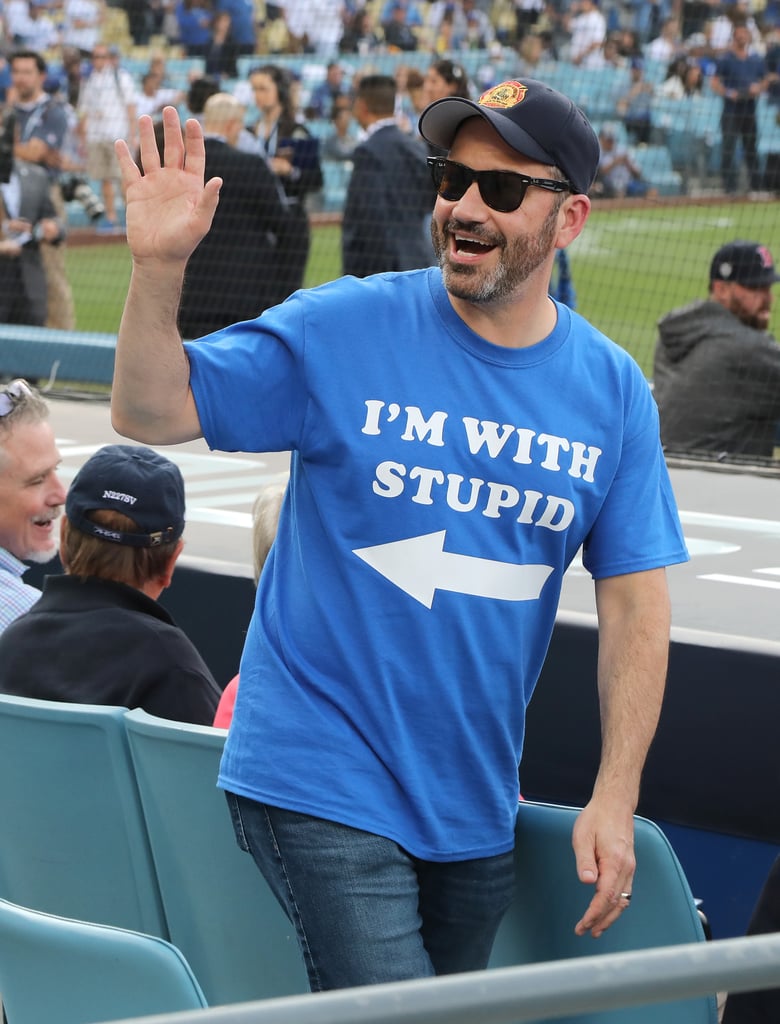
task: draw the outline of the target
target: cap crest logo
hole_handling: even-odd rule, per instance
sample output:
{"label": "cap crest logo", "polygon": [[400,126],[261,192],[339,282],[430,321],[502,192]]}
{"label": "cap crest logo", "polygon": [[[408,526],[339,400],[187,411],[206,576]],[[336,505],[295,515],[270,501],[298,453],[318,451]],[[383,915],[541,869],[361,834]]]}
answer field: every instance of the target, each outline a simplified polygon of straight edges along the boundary
{"label": "cap crest logo", "polygon": [[774,268],[773,262],[771,254],[766,246],[761,245],[757,246],[756,251],[761,260],[763,267],[768,270],[773,270]]}
{"label": "cap crest logo", "polygon": [[479,99],[478,104],[486,107],[504,109],[515,106],[525,98],[527,87],[518,81],[509,81],[493,87],[482,94]]}

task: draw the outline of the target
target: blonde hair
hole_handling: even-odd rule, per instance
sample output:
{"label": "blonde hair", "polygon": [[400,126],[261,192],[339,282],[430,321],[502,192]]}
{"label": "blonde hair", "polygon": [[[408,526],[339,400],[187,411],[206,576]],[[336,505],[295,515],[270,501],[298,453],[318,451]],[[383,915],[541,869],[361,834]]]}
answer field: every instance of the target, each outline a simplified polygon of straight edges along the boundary
{"label": "blonde hair", "polygon": [[253,523],[252,532],[255,584],[259,582],[260,575],[276,535],[281,507],[290,477],[286,472],[280,479],[268,483],[260,492],[255,500],[252,511]]}

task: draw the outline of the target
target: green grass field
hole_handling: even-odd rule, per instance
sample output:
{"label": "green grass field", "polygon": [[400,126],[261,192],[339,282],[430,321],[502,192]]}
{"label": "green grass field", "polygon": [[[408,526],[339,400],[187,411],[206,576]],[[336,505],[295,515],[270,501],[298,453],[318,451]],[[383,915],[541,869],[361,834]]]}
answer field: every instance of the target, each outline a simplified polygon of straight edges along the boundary
{"label": "green grass field", "polygon": [[[583,233],[569,249],[579,312],[633,354],[648,376],[651,372],[656,320],[669,309],[705,295],[711,256],[722,243],[737,238],[759,239],[780,256],[780,207],[776,203],[736,203],[696,206],[664,206],[652,204],[632,209],[595,209]],[[82,246],[70,244],[67,253],[68,271],[75,295],[78,329],[111,332],[117,331],[131,266],[125,244]],[[308,288],[332,279],[340,273],[340,230],[336,224],[314,228],[305,284]],[[772,326],[774,335],[780,334],[780,312],[775,308]]]}

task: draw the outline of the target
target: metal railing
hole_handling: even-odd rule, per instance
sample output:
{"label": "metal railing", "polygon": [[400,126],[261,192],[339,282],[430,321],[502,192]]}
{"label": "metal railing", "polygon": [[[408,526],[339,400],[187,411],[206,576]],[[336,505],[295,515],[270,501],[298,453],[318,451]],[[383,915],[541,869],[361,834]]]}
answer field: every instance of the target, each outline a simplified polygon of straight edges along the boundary
{"label": "metal railing", "polygon": [[520,1024],[524,1022],[554,1020],[562,1016],[694,998],[721,991],[746,991],[780,986],[780,933],[611,954],[344,990],[142,1018],[144,1024]]}

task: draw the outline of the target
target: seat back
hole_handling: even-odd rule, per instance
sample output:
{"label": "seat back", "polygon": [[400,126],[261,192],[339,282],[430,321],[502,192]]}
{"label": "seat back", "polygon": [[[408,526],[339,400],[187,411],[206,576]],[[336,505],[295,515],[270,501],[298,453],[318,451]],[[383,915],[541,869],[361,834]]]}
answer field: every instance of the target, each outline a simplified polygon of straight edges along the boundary
{"label": "seat back", "polygon": [[[635,851],[637,863],[631,905],[600,939],[575,935],[574,927],[592,898],[593,888],[578,881],[571,841],[573,825],[579,809],[531,802],[520,804],[516,833],[516,897],[499,930],[490,964],[491,968],[702,941],[706,940],[690,889],[677,857],[660,829],[648,819],[635,816]],[[708,997],[667,1004],[631,1009],[630,1024],[651,1024],[662,1019],[665,1024],[717,1024],[715,999]],[[613,1011],[568,1017],[562,1024],[617,1024],[626,1019]]]}
{"label": "seat back", "polygon": [[124,709],[30,699],[0,693],[0,896],[22,905],[55,914],[167,936],[161,901],[123,722]]}
{"label": "seat back", "polygon": [[171,938],[192,966],[211,1005],[308,992],[308,982],[293,928],[275,899],[249,854],[242,852],[236,843],[224,794],[215,784],[226,733],[222,730],[164,720],[137,709],[124,714]]}
{"label": "seat back", "polygon": [[39,1024],[49,1021],[59,1024],[82,1024],[160,1014],[206,1007],[206,1000],[186,960],[176,948],[162,939],[127,930],[64,918],[24,908],[0,899],[0,989],[8,1019],[15,1024]]}

